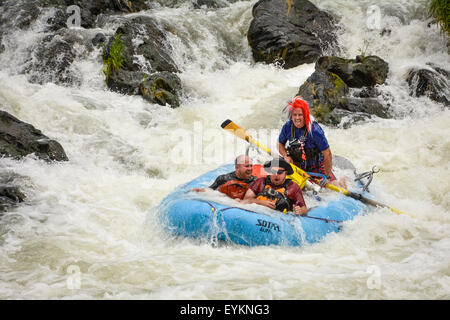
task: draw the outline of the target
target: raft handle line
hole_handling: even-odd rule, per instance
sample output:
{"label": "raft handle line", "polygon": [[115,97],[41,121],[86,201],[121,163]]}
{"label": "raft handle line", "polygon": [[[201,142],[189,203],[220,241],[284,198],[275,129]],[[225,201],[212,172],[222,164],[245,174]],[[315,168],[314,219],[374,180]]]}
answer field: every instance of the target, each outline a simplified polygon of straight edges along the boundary
{"label": "raft handle line", "polygon": [[338,223],[342,223],[345,221],[337,220],[329,219],[325,218],[317,217],[307,215],[305,216],[301,216],[303,217],[315,219],[321,220],[326,222],[327,223],[335,223],[340,224]]}
{"label": "raft handle line", "polygon": [[[237,209],[257,214],[262,214],[255,211],[250,210],[238,207],[227,207],[219,210],[213,205],[207,201],[202,200],[198,200],[207,203],[212,209],[213,211],[222,212],[232,209]],[[307,216],[299,216],[293,215],[297,217],[302,217],[320,220],[324,221],[327,223],[335,223],[340,224],[338,223],[343,223],[344,221],[324,218],[306,215]]]}

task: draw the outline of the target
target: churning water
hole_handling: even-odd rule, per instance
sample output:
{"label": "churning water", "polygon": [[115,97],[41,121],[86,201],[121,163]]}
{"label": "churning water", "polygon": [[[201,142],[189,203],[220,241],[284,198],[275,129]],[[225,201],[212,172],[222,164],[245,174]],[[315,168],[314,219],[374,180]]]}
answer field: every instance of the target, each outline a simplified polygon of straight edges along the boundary
{"label": "churning water", "polygon": [[[376,164],[382,171],[374,177],[371,190],[377,200],[414,215],[414,219],[379,208],[346,223],[341,233],[330,235],[320,243],[299,248],[222,246],[186,239],[174,239],[163,232],[155,216],[155,207],[176,186],[233,159],[245,150],[245,145],[219,129],[221,122],[228,118],[253,132],[266,145],[274,148],[279,128],[285,120],[282,108],[314,70],[313,63],[286,70],[272,65],[254,64],[246,38],[254,1],[240,1],[218,10],[196,9],[183,5],[177,8],[160,7],[141,13],[155,17],[162,27],[170,30],[168,37],[184,88],[181,107],[176,109],[150,104],[138,96],[126,96],[108,91],[104,83],[100,50],[80,56],[73,67],[80,80],[79,86],[67,87],[50,84],[31,84],[21,72],[27,51],[43,35],[40,19],[26,31],[14,31],[4,37],[5,51],[0,57],[0,104],[4,110],[40,129],[43,133],[62,144],[70,162],[49,164],[31,157],[18,161],[0,158],[0,170],[4,173],[14,173],[27,196],[27,202],[4,215],[0,223],[0,299],[319,299],[450,299],[450,110],[424,97],[411,97],[405,78],[410,67],[426,67],[428,61],[449,70],[450,61],[444,36],[424,17],[425,1],[316,1],[315,4],[339,17],[339,41],[343,56],[351,58],[362,52],[380,56],[390,64],[389,82],[379,88],[390,97],[395,119],[373,119],[346,129],[323,126],[334,153],[349,158],[360,172],[369,170]],[[100,31],[111,35],[118,25],[107,21]],[[94,31],[79,29],[80,35]],[[383,29],[390,30],[388,35],[381,35]]]}

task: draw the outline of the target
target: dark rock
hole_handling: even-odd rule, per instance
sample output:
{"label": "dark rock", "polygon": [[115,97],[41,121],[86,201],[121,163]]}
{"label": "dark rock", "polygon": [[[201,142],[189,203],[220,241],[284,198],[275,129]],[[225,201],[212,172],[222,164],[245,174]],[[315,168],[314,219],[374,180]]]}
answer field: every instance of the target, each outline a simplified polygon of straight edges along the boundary
{"label": "dark rock", "polygon": [[251,22],[248,33],[248,40],[249,44],[252,49],[253,56],[256,62],[264,62],[268,63],[281,62],[284,68],[290,68],[295,67],[304,63],[310,63],[315,61],[327,50],[337,50],[337,43],[335,33],[336,27],[330,15],[320,10],[310,2],[306,0],[294,0],[290,1],[270,0],[260,0],[253,6],[253,15],[254,19]]}
{"label": "dark rock", "polygon": [[19,187],[15,186],[12,186],[0,185],[0,212],[4,212],[11,208],[19,203],[24,201],[26,197],[25,196],[21,191]]}
{"label": "dark rock", "polygon": [[439,103],[441,103],[446,107],[450,107],[449,72],[441,68],[435,66],[431,66],[431,69],[414,69],[409,72],[406,80],[408,83],[410,90],[410,94],[415,97],[426,96],[430,99]]}
{"label": "dark rock", "polygon": [[181,81],[178,76],[172,73],[168,72],[162,72],[160,73],[156,73],[152,75],[147,79],[140,84],[139,89],[142,96],[147,100],[152,103],[156,103],[162,105],[169,104],[173,108],[177,108],[180,104],[178,96],[181,90]]}
{"label": "dark rock", "polygon": [[148,7],[145,0],[98,0],[94,1],[90,0],[66,0],[66,6],[76,5],[80,8],[81,20],[81,26],[85,28],[94,28],[96,25],[96,21],[97,17],[101,14],[113,14],[119,12],[132,13],[148,9]]}
{"label": "dark rock", "polygon": [[148,9],[147,2],[147,0],[112,0],[112,3],[115,9],[126,13],[133,13]]}
{"label": "dark rock", "polygon": [[69,69],[75,58],[75,54],[73,51],[73,42],[64,37],[57,35],[49,35],[42,40],[33,50],[31,59],[25,68],[24,71],[29,74],[29,81],[35,83],[43,84],[44,83],[50,82],[58,84],[65,84],[69,85],[78,83],[79,80]]}
{"label": "dark rock", "polygon": [[228,4],[226,1],[222,0],[194,0],[192,1],[194,8],[196,8],[197,9],[202,7],[213,8],[223,8],[229,5]]}
{"label": "dark rock", "polygon": [[299,89],[297,96],[298,95],[302,96],[304,100],[308,102],[312,114],[313,114],[317,121],[328,124],[338,124],[341,118],[334,116],[331,112],[340,105],[341,99],[347,95],[349,91],[348,87],[340,77],[333,73],[320,69],[314,72]]}
{"label": "dark rock", "polygon": [[187,3],[191,4],[194,9],[207,8],[215,9],[220,8],[228,7],[230,3],[234,3],[243,0],[151,0],[147,2],[150,7],[154,6],[157,7],[161,6],[166,7],[174,8],[179,7]]}
{"label": "dark rock", "polygon": [[0,2],[0,54],[6,49],[2,43],[3,36],[12,30],[19,28],[20,29],[24,29],[28,27],[37,19],[40,14],[40,9],[37,3],[30,1],[24,2],[20,2],[16,0],[5,0]]}
{"label": "dark rock", "polygon": [[[161,71],[178,72],[176,65],[170,56],[170,52],[165,45],[167,42],[165,35],[153,18],[146,16],[137,16],[127,21],[117,29],[116,34],[121,34],[121,38],[124,48],[123,55],[125,59],[123,69],[131,71],[145,71],[142,69],[150,68],[149,72]],[[139,64],[135,58],[136,55],[142,55],[148,63],[145,67]],[[112,44],[111,40],[108,47]],[[134,40],[139,39],[139,41]]]}
{"label": "dark rock", "polygon": [[385,118],[386,119],[391,117],[389,110],[389,108],[385,106],[376,99],[372,98],[361,98],[348,97],[340,99],[339,108],[353,112],[363,113],[375,115],[381,118]]}
{"label": "dark rock", "polygon": [[148,74],[144,72],[136,71],[132,71],[120,69],[113,72],[110,77],[106,81],[107,85],[112,91],[117,92],[122,94],[135,95],[139,93],[139,86],[142,81],[144,81]]}
{"label": "dark rock", "polygon": [[372,117],[371,115],[366,113],[354,112],[338,108],[335,108],[331,113],[331,118],[335,119],[339,119],[339,120],[336,124],[345,129],[349,128],[355,124],[367,121],[371,119]]}
{"label": "dark rock", "polygon": [[24,29],[28,27],[40,16],[41,10],[39,2],[35,1],[25,1],[10,0],[6,1],[2,1],[0,4],[0,24],[3,30],[9,30],[15,28]]}
{"label": "dark rock", "polygon": [[102,45],[102,44],[106,42],[106,36],[102,33],[97,33],[91,41],[94,46],[98,47]]}
{"label": "dark rock", "polygon": [[6,112],[0,110],[0,155],[2,155],[18,159],[27,155],[33,153],[40,158],[48,161],[52,160],[59,161],[67,161],[68,159],[61,145],[57,141],[53,140],[42,134],[42,132],[31,125],[23,122]]}
{"label": "dark rock", "polygon": [[4,52],[5,48],[5,47],[2,42],[3,35],[0,33],[0,54]]}
{"label": "dark rock", "polygon": [[376,87],[361,87],[363,88],[354,89],[352,93],[352,94],[354,97],[363,98],[373,98],[378,96],[382,94]]}
{"label": "dark rock", "polygon": [[381,32],[380,31],[380,36],[390,36],[392,31],[391,29],[383,28]]}
{"label": "dark rock", "polygon": [[[142,94],[145,99],[153,103],[165,104],[167,103],[175,107],[179,106],[179,99],[177,95],[181,86],[179,79],[174,73],[178,72],[178,68],[170,56],[170,52],[165,45],[167,41],[165,35],[151,17],[145,16],[137,16],[127,21],[116,30],[116,40],[112,37],[105,48],[104,57],[105,62],[111,56],[111,52],[113,41],[121,41],[123,48],[122,56],[123,60],[122,66],[117,70],[113,71],[107,80],[107,84],[110,89],[117,92],[127,94]],[[136,59],[137,56],[143,57],[143,59]]]}
{"label": "dark rock", "polygon": [[322,69],[337,74],[348,86],[353,88],[370,87],[379,84],[383,84],[387,77],[389,69],[388,63],[376,56],[369,56],[367,57],[359,56],[355,59],[346,59],[338,57],[329,56],[325,56],[318,59],[316,63],[316,69]]}
{"label": "dark rock", "polygon": [[[331,125],[339,125],[344,118],[359,121],[370,118],[373,115],[383,118],[390,118],[389,104],[384,105],[377,97],[381,95],[383,99],[385,98],[375,86],[375,85],[384,83],[387,77],[388,71],[388,64],[378,57],[374,56],[367,57],[361,56],[351,59],[346,59],[338,57],[326,56],[318,59],[315,66],[316,70],[299,89],[298,95],[302,96],[306,100],[310,106],[311,112],[319,122]],[[349,126],[348,121],[343,126]]]}
{"label": "dark rock", "polygon": [[[23,193],[18,185],[16,180],[22,178],[12,171],[8,171],[0,170],[0,213],[5,212],[14,207],[15,207],[20,203],[24,202],[26,198],[25,194]],[[2,216],[0,215],[1,222],[3,222]]]}
{"label": "dark rock", "polygon": [[67,28],[67,19],[68,19],[67,15],[65,11],[61,9],[56,9],[53,13],[47,20],[47,26],[46,31],[51,32],[57,31],[63,28]]}

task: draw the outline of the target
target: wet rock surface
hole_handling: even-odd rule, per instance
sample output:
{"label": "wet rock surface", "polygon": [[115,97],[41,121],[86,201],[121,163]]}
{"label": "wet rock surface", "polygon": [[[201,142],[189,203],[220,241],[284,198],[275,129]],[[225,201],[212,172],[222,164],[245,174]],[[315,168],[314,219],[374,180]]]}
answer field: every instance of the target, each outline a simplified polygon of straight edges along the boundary
{"label": "wet rock surface", "polygon": [[253,17],[248,32],[248,40],[255,61],[269,63],[279,62],[285,68],[291,68],[306,63],[310,63],[315,61],[327,50],[337,49],[337,45],[335,33],[337,28],[334,23],[332,17],[327,13],[318,9],[315,5],[308,1],[304,0],[283,1],[275,0],[261,0],[256,3],[253,8]]}
{"label": "wet rock surface", "polygon": [[437,67],[431,64],[429,69],[413,69],[409,71],[406,80],[409,86],[411,95],[415,97],[426,96],[435,102],[442,103],[445,107],[450,108],[450,93],[449,78],[450,72],[442,68]]}
{"label": "wet rock surface", "polygon": [[[331,56],[324,56],[317,61],[315,67],[315,71],[299,88],[298,95],[302,96],[308,103],[314,116],[320,122],[331,125],[339,125],[344,118],[353,118],[354,122],[368,119],[374,116],[385,118],[390,118],[389,106],[383,103],[377,98],[380,94],[375,87],[382,84],[386,81],[389,69],[388,64],[383,60],[376,56],[372,56],[364,58],[360,57],[353,59],[347,59]],[[352,121],[346,121],[345,126],[351,125]]]}
{"label": "wet rock surface", "polygon": [[30,154],[34,154],[41,159],[49,161],[67,161],[68,158],[62,146],[57,141],[53,140],[46,136],[39,130],[30,124],[23,122],[10,114],[0,110],[0,156],[5,156],[19,159]]}

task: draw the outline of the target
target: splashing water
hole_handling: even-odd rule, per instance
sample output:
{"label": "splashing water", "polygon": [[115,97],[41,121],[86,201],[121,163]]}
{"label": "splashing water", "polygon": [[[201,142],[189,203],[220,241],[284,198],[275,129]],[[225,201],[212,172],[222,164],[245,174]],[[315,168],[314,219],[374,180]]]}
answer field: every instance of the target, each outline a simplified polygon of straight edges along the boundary
{"label": "splashing water", "polygon": [[[222,9],[193,9],[187,4],[171,8],[158,7],[142,13],[153,16],[166,32],[183,85],[182,105],[177,110],[150,104],[137,96],[125,96],[106,90],[99,49],[76,56],[73,66],[79,79],[79,85],[71,87],[48,83],[32,85],[21,71],[28,52],[44,34],[40,19],[28,30],[15,31],[4,36],[5,52],[0,55],[0,103],[2,109],[31,124],[62,144],[70,160],[66,163],[49,164],[30,156],[22,160],[0,159],[0,174],[12,173],[27,195],[27,202],[2,216],[0,222],[0,298],[7,299],[327,299],[351,298],[362,299],[450,299],[450,167],[450,111],[424,97],[410,97],[405,77],[409,67],[424,67],[428,61],[448,69],[449,57],[445,42],[438,30],[423,17],[424,1],[405,0],[398,2],[360,0],[350,4],[346,1],[313,1],[316,5],[335,14],[340,25],[339,41],[345,57],[353,58],[367,45],[366,53],[378,55],[390,63],[389,81],[379,89],[391,95],[395,119],[376,119],[344,129],[323,126],[333,152],[351,160],[359,171],[366,171],[376,164],[381,170],[370,187],[377,200],[415,215],[415,220],[380,208],[346,223],[341,233],[329,235],[322,243],[300,248],[217,246],[185,239],[174,239],[163,232],[155,215],[155,206],[178,185],[233,159],[246,146],[220,131],[220,123],[228,118],[255,132],[263,144],[274,148],[278,131],[285,119],[280,110],[315,69],[313,63],[286,70],[274,66],[253,63],[246,37],[254,1],[240,1]],[[366,26],[371,4],[381,11],[371,30]],[[102,31],[109,35],[114,34],[117,22],[105,23]],[[390,30],[390,35],[379,35],[383,29]],[[183,144],[192,149],[186,154]]]}

